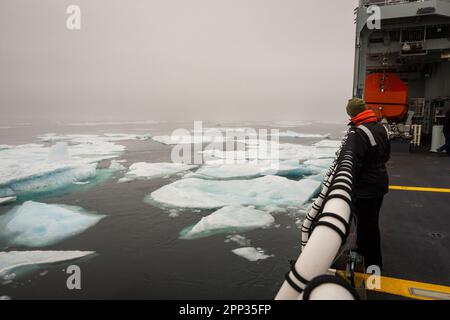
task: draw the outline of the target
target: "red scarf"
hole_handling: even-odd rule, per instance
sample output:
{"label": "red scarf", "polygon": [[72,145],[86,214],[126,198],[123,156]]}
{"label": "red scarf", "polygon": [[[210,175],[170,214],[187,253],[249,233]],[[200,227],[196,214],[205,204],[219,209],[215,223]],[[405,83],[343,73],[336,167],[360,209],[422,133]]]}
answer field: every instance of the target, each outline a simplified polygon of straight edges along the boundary
{"label": "red scarf", "polygon": [[352,122],[357,126],[358,126],[364,123],[377,122],[378,122],[378,119],[376,115],[373,110],[369,109],[360,113],[351,119]]}

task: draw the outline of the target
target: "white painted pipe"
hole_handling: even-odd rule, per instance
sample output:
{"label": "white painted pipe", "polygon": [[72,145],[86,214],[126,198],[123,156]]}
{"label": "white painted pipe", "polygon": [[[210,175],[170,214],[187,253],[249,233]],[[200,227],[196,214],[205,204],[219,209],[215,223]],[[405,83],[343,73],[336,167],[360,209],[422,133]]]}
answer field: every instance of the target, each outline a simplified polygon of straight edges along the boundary
{"label": "white painted pipe", "polygon": [[337,162],[341,154],[343,148],[347,140],[349,130],[344,137],[343,142],[341,146],[336,155],[336,158],[330,168],[325,177],[323,184],[322,190],[310,209],[303,222],[301,230],[301,249],[304,249],[309,239],[310,230],[312,223],[315,219],[323,204],[324,199],[328,192],[329,186],[335,175],[335,171],[337,164]]}
{"label": "white painted pipe", "polygon": [[[301,254],[299,258],[295,264],[295,268],[300,275],[308,281],[320,275],[325,274],[332,264],[342,244],[340,235],[328,227],[319,225],[314,230],[307,244]],[[344,200],[335,198],[328,201],[325,205],[323,212],[331,212],[340,216],[348,222],[350,221],[351,209],[349,205]],[[286,281],[285,281],[275,299],[278,300],[294,300],[299,297],[299,293]],[[329,222],[334,224],[345,234],[346,228],[340,221],[335,218],[329,217],[325,217],[318,220]],[[306,284],[297,280],[291,271],[289,275],[296,285],[302,289],[306,288]],[[339,190],[333,190],[330,194],[342,194],[350,199],[350,195],[345,191]]]}
{"label": "white painted pipe", "polygon": [[[292,270],[288,273],[287,278],[280,289],[275,299],[278,300],[295,300],[299,298],[309,281],[321,275],[325,274],[332,264],[342,244],[343,240],[338,232],[332,228],[342,231],[340,232],[346,235],[351,216],[351,204],[352,198],[348,191],[352,190],[352,174],[343,169],[353,167],[353,158],[350,150],[345,150],[339,162],[331,182],[332,189],[327,198],[324,206],[322,212],[323,217],[318,216],[318,223],[313,231],[309,240],[306,244]],[[326,216],[327,212],[333,214],[340,218]],[[341,198],[333,197],[335,195],[343,196],[347,201]],[[332,227],[320,224],[322,223],[329,223]],[[350,130],[349,133],[355,133]],[[346,222],[344,224],[341,219]]]}
{"label": "white painted pipe", "polygon": [[335,283],[325,283],[318,286],[312,290],[307,300],[355,300],[355,298],[351,292],[346,288],[342,286]]}

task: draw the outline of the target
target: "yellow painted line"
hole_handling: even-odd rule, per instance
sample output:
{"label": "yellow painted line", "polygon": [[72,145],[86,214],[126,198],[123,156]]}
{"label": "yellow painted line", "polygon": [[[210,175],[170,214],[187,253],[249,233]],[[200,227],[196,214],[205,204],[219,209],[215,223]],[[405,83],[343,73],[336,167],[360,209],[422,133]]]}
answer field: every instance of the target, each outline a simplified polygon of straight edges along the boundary
{"label": "yellow painted line", "polygon": [[419,187],[399,186],[390,186],[389,189],[393,190],[412,191],[428,192],[445,193],[450,193],[450,189],[444,188],[429,188]]}
{"label": "yellow painted line", "polygon": [[[450,300],[450,287],[432,284],[386,277],[380,276],[380,288],[374,289],[366,289],[369,290],[415,299],[424,300]],[[367,279],[373,275],[360,273],[355,273],[355,284],[357,288],[363,287],[367,288]],[[336,273],[345,279],[345,271],[337,270]]]}

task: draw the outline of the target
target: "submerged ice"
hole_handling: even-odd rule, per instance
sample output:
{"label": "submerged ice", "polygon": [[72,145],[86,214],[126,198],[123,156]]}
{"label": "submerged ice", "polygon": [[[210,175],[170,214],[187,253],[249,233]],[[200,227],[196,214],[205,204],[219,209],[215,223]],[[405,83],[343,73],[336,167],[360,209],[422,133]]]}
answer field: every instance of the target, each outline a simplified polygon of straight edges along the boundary
{"label": "submerged ice", "polygon": [[235,206],[227,206],[216,211],[208,216],[201,219],[198,223],[182,232],[181,238],[186,239],[190,239],[204,237],[214,234],[221,233],[230,233],[249,230],[271,226],[275,221],[272,215],[266,212],[251,207]]}
{"label": "submerged ice", "polygon": [[296,207],[300,206],[310,199],[317,191],[320,185],[319,181],[305,179],[298,181],[294,181],[283,177],[275,176],[267,176],[251,180],[227,180],[221,181],[192,178],[182,179],[171,184],[165,186],[153,192],[147,199],[147,201],[160,203],[160,204],[172,207],[206,209],[212,209],[219,208],[231,205],[254,206],[259,209],[269,211],[280,211],[290,207]]}
{"label": "submerged ice", "polygon": [[14,208],[4,215],[0,216],[0,240],[9,245],[17,245],[29,247],[43,247],[57,243],[69,237],[79,234],[98,223],[104,216],[91,213],[79,207],[73,206],[41,203],[28,201]]}

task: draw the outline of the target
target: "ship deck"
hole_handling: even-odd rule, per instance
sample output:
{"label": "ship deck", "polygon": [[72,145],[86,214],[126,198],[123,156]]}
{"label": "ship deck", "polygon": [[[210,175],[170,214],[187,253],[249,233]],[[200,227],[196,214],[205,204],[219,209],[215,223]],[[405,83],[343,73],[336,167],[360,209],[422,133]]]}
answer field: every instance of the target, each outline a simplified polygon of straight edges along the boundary
{"label": "ship deck", "polygon": [[[382,250],[384,267],[383,276],[446,286],[450,286],[450,194],[448,188],[450,188],[450,157],[443,154],[437,154],[421,151],[411,153],[394,144],[389,164],[390,186],[422,187],[417,190],[401,190],[391,189],[388,195],[386,195],[380,215],[380,228],[382,240]],[[388,298],[377,294],[373,298]],[[421,189],[423,188],[440,188],[436,190]]]}

